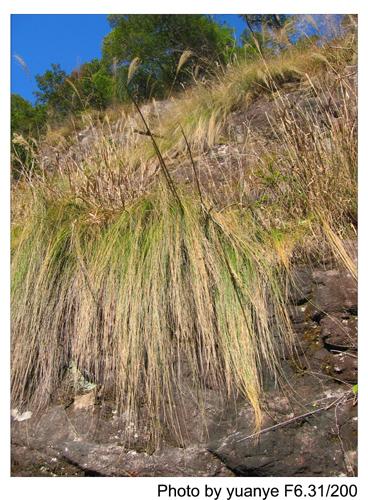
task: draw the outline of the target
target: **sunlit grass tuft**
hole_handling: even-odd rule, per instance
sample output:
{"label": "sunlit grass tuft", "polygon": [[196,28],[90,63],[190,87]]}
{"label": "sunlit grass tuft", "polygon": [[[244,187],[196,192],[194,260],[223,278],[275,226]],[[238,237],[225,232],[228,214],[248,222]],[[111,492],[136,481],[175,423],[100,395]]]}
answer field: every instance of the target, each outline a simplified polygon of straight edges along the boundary
{"label": "sunlit grass tuft", "polygon": [[[32,155],[32,170],[14,186],[12,264],[12,392],[14,405],[46,406],[61,382],[71,361],[97,385],[101,398],[114,398],[119,408],[135,426],[148,425],[151,440],[156,443],[168,432],[179,442],[184,442],[186,430],[180,417],[189,395],[200,412],[204,412],[206,393],[216,388],[226,401],[239,395],[249,399],[254,409],[256,426],[260,426],[264,376],[281,377],[280,362],[284,350],[292,348],[293,340],[286,302],[295,264],[332,254],[336,265],[343,265],[356,277],[356,267],[348,242],[356,237],[357,159],[356,95],[354,80],[354,47],[341,40],[343,47],[301,50],[291,48],[273,59],[233,65],[215,81],[197,86],[178,98],[164,117],[146,117],[164,157],[164,166],[153,155],[152,141],[140,118],[127,109],[117,114],[118,122],[107,114],[97,126],[87,114],[82,117],[97,139],[76,157],[66,154],[56,170],[42,169]],[[244,149],[212,163],[199,154],[223,139],[225,124],[231,112],[245,108],[257,96],[270,101],[267,141],[249,123]],[[188,159],[186,137],[196,157],[193,181],[184,185],[173,181],[172,166],[180,171]],[[283,82],[295,82],[292,91],[283,89]],[[225,174],[216,180],[216,167]],[[232,169],[226,178],[226,160]]]}
{"label": "sunlit grass tuft", "polygon": [[253,222],[236,211],[214,213],[208,218],[195,198],[182,196],[183,211],[166,193],[160,192],[141,199],[105,226],[92,225],[82,205],[44,203],[29,220],[13,257],[13,395],[16,406],[30,401],[35,406],[46,404],[60,383],[66,367],[72,361],[101,386],[102,393],[113,393],[120,409],[128,413],[130,419],[138,425],[142,404],[148,413],[152,438],[158,439],[164,426],[179,439],[185,430],[178,425],[180,409],[185,403],[181,398],[182,386],[189,381],[198,407],[209,385],[218,388],[224,396],[245,395],[253,405],[257,426],[261,421],[260,398],[262,387],[262,371],[266,366],[275,377],[278,373],[279,350],[291,346],[291,333],[283,296],[284,263],[267,250],[267,240],[254,226]]}

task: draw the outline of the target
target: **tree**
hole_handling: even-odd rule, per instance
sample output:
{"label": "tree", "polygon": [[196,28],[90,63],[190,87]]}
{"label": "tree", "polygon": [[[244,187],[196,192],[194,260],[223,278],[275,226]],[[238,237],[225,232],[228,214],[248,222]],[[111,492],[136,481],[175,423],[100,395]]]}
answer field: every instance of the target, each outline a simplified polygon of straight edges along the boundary
{"label": "tree", "polygon": [[13,136],[16,133],[26,136],[36,136],[41,132],[44,126],[46,118],[46,111],[44,106],[34,106],[18,94],[11,94],[11,131]]}
{"label": "tree", "polygon": [[32,165],[32,159],[35,141],[33,139],[39,137],[45,127],[46,121],[46,110],[44,106],[38,105],[34,106],[18,94],[11,94],[11,154],[12,174],[14,178],[18,178],[22,171],[29,170]]}
{"label": "tree", "polygon": [[37,102],[46,106],[51,117],[62,118],[66,116],[89,108],[98,109],[104,109],[111,103],[114,92],[114,79],[106,64],[97,59],[93,59],[74,71],[69,75],[61,69],[59,65],[53,64],[44,74],[36,76],[39,90],[35,94],[37,98]]}
{"label": "tree", "polygon": [[285,25],[288,20],[290,16],[285,14],[281,15],[275,14],[260,14],[250,15],[246,14],[240,16],[247,22],[248,28],[252,31],[260,31],[265,25],[273,30],[277,30],[281,29]]}
{"label": "tree", "polygon": [[[105,37],[103,45],[103,59],[112,67],[114,63],[120,68],[128,65],[134,58],[139,58],[140,64],[133,80],[139,82],[139,91],[144,93],[140,97],[148,97],[154,84],[155,90],[154,95],[164,95],[174,82],[176,87],[190,78],[190,71],[196,66],[203,68],[209,68],[216,61],[224,62],[226,51],[234,42],[231,31],[228,27],[218,25],[211,17],[204,15],[112,15],[108,18],[112,28],[111,32]],[[176,72],[181,55],[185,51],[191,51],[191,57],[186,61],[185,68],[177,79]],[[150,78],[150,85],[145,84]]]}
{"label": "tree", "polygon": [[73,111],[75,98],[75,92],[72,87],[67,81],[67,75],[65,71],[61,69],[59,64],[52,64],[50,69],[41,75],[36,75],[36,79],[39,90],[34,93],[37,99],[37,103],[45,105],[50,113],[57,116],[64,116]]}
{"label": "tree", "polygon": [[243,45],[242,49],[244,54],[248,60],[258,59],[260,56],[260,52],[264,55],[266,55],[268,51],[267,45],[264,33],[256,31],[252,33],[249,29],[245,29],[240,37]]}
{"label": "tree", "polygon": [[73,72],[69,79],[78,93],[80,99],[83,103],[84,108],[105,109],[111,102],[114,95],[114,80],[106,65],[100,60],[94,59],[82,65],[78,70]]}
{"label": "tree", "polygon": [[[275,38],[280,38],[281,33],[286,40],[287,44],[292,43],[288,32],[293,22],[293,16],[284,14],[281,15],[277,14],[244,14],[239,16],[246,22],[246,27],[242,35],[243,42],[247,42],[256,39],[261,51],[266,47],[272,45]],[[272,37],[267,37],[267,31],[275,36]],[[261,31],[263,33],[263,37],[258,36]]]}

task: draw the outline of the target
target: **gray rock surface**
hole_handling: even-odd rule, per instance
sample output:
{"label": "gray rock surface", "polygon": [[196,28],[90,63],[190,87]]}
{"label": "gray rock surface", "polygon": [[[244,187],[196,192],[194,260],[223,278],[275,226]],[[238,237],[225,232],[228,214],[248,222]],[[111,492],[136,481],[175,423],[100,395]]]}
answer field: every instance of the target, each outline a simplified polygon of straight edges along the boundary
{"label": "gray rock surface", "polygon": [[206,404],[206,420],[202,421],[189,397],[186,411],[182,414],[183,425],[187,430],[184,447],[180,447],[167,436],[160,449],[150,449],[144,430],[132,428],[129,447],[123,446],[123,434],[129,424],[124,415],[118,415],[113,402],[99,400],[95,391],[80,395],[69,401],[57,400],[41,413],[34,413],[28,420],[12,422],[12,475],[18,476],[247,476],[356,476],[357,409],[356,398],[351,388],[357,381],[357,304],[356,281],[344,270],[325,268],[315,269],[312,274],[304,268],[296,269],[296,288],[290,290],[290,312],[297,339],[297,354],[284,357],[285,378],[276,389],[273,383],[266,384],[264,391],[262,433],[252,437],[254,430],[253,414],[250,405],[242,399],[225,406],[215,389],[209,389]]}

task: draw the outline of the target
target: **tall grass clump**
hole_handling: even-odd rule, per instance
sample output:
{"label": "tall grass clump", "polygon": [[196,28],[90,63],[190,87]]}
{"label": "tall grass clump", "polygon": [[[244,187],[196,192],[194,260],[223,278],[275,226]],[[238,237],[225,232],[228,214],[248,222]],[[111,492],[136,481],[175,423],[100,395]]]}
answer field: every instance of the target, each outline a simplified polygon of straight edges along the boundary
{"label": "tall grass clump", "polygon": [[283,265],[267,251],[265,238],[248,218],[236,211],[207,214],[194,197],[182,195],[180,205],[163,190],[141,198],[106,224],[93,224],[82,203],[39,200],[19,239],[13,258],[12,315],[13,343],[12,384],[14,404],[40,407],[46,404],[61,382],[69,363],[73,362],[99,386],[103,396],[114,397],[119,407],[138,427],[144,412],[153,439],[158,439],[165,428],[180,440],[185,430],[179,426],[179,416],[186,402],[182,399],[183,388],[189,385],[193,400],[200,410],[205,393],[211,387],[220,390],[225,397],[246,396],[253,405],[257,426],[261,420],[260,400],[264,369],[277,376],[280,351],[292,343],[282,286],[285,276]]}
{"label": "tall grass clump", "polygon": [[[279,86],[288,82],[300,82],[304,80],[306,74],[317,75],[326,72],[326,68],[333,66],[336,72],[336,67],[346,65],[352,58],[352,47],[355,42],[352,35],[321,46],[312,43],[307,47],[289,45],[288,49],[265,57],[260,51],[256,60],[249,60],[245,57],[241,57],[217,71],[217,75],[208,82],[202,82],[191,88],[178,100],[174,104],[171,112],[158,127],[159,132],[164,138],[159,141],[161,149],[168,152],[182,150],[185,145],[181,135],[181,125],[191,139],[193,148],[200,151],[212,146],[225,138],[224,127],[227,119],[232,111],[246,107],[251,102],[260,95],[272,95],[275,89],[275,84]],[[337,52],[333,47],[333,43],[342,43],[341,50]]]}
{"label": "tall grass clump", "polygon": [[253,172],[254,178],[254,187],[258,186],[258,196],[263,196],[262,213],[263,223],[269,227],[274,226],[276,220],[289,227],[305,224],[310,227],[310,233],[307,239],[309,248],[304,244],[304,253],[319,251],[322,255],[327,247],[337,261],[344,265],[353,276],[357,276],[356,264],[353,260],[350,246],[351,240],[356,240],[357,220],[357,112],[356,67],[351,66],[350,70],[311,79],[308,74],[307,98],[298,101],[298,96],[276,90],[275,110],[269,120],[274,139],[265,147],[259,146],[257,161]]}
{"label": "tall grass clump", "polygon": [[[330,254],[356,277],[356,267],[349,245],[356,238],[357,196],[356,57],[353,40],[348,37],[336,48],[308,46],[308,50],[291,48],[269,60],[263,57],[253,63],[229,67],[221,79],[191,89],[169,109],[165,119],[147,119],[136,104],[136,113],[124,114],[122,123],[112,124],[107,118],[99,128],[89,124],[96,140],[77,154],[66,155],[53,171],[34,167],[14,186],[12,272],[12,397],[14,406],[39,409],[46,406],[65,379],[69,366],[74,366],[98,387],[99,398],[115,401],[120,412],[137,428],[147,427],[151,441],[157,444],[168,433],[183,444],[187,430],[181,417],[187,404],[194,404],[204,417],[207,396],[214,389],[226,400],[246,397],[254,407],[255,425],[260,427],[263,389],[266,378],[282,379],[280,363],[285,350],[292,349],[293,337],[286,303],[294,265]],[[247,122],[243,150],[229,147],[227,157],[210,162],[203,151],[219,140],[226,119],[233,110],[241,111],[257,95],[267,106],[265,125],[259,130]],[[190,165],[193,182],[178,182],[174,172]],[[166,158],[176,150],[174,164]]]}

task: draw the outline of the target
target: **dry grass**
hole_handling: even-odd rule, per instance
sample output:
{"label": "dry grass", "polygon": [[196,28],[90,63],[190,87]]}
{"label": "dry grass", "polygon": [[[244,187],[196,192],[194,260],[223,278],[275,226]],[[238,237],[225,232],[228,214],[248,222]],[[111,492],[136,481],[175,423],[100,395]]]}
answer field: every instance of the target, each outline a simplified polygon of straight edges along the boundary
{"label": "dry grass", "polygon": [[304,48],[291,47],[277,57],[261,58],[255,61],[240,60],[219,71],[217,77],[209,82],[200,83],[187,91],[185,95],[176,100],[170,110],[157,125],[156,132],[163,137],[158,143],[162,151],[171,155],[184,150],[185,146],[181,132],[181,126],[191,141],[191,145],[194,151],[203,151],[217,143],[226,140],[224,129],[229,114],[235,109],[244,108],[259,95],[270,94],[283,83],[292,81],[296,82],[305,80],[307,75],[317,75],[325,72],[327,67],[333,67],[334,71],[339,71],[347,62],[353,58],[354,42],[352,38],[347,37],[342,40],[343,46],[337,56],[335,50],[328,45],[322,48],[315,45]]}
{"label": "dry grass", "polygon": [[103,394],[113,393],[120,409],[128,413],[130,420],[138,425],[143,404],[153,440],[160,437],[162,427],[168,427],[179,441],[184,430],[177,423],[184,403],[181,399],[182,387],[190,380],[193,397],[199,406],[208,387],[215,387],[227,397],[241,394],[247,397],[254,406],[257,425],[261,418],[259,402],[262,389],[262,371],[266,365],[274,377],[278,372],[279,350],[291,345],[291,333],[283,297],[284,265],[268,250],[266,237],[262,237],[250,218],[246,220],[239,211],[214,212],[208,217],[195,199],[181,196],[182,210],[165,190],[141,199],[105,225],[94,224],[83,205],[73,202],[62,204],[48,200],[37,206],[18,244],[13,264],[13,398],[17,406],[27,401],[36,406],[45,404],[61,382],[66,367],[71,360],[101,386]]}
{"label": "dry grass", "polygon": [[263,199],[260,216],[267,227],[274,227],[276,223],[281,228],[297,226],[301,224],[309,225],[315,237],[310,239],[318,246],[324,240],[338,261],[339,259],[356,278],[356,267],[344,246],[344,241],[356,238],[357,210],[357,99],[355,81],[356,74],[350,70],[326,75],[321,78],[308,79],[309,85],[297,94],[287,94],[277,90],[276,108],[269,120],[274,139],[259,149],[252,173],[254,186],[258,186],[255,192]]}
{"label": "dry grass", "polygon": [[[225,67],[218,67],[211,79],[200,82],[171,99],[171,103],[167,110],[157,116],[153,113],[148,119],[150,127],[159,136],[158,143],[161,151],[169,157],[173,157],[185,151],[185,142],[181,133],[181,127],[190,139],[193,152],[202,152],[217,143],[227,141],[225,126],[230,113],[234,110],[247,107],[258,95],[273,95],[275,87],[291,81],[296,83],[306,81],[306,77],[325,73],[328,68],[338,72],[347,64],[353,63],[356,57],[355,46],[355,35],[350,35],[326,44],[322,47],[312,43],[308,46],[299,48],[294,46],[276,56],[262,57],[256,60],[239,59]],[[152,161],[156,157],[151,142],[135,132],[141,127],[140,118],[132,106],[116,104],[103,115],[92,111],[82,113],[80,117],[73,122],[73,128],[79,130],[85,127],[99,128],[100,123],[118,123],[119,132],[126,138],[126,156],[129,161],[135,163]],[[49,131],[50,140],[53,145],[59,136],[63,142],[66,136],[74,135],[69,122],[57,130]],[[184,64],[189,55],[185,50],[182,56]],[[133,60],[131,64],[134,73],[137,61]]]}
{"label": "dry grass", "polygon": [[[330,252],[354,274],[356,270],[345,241],[355,237],[356,215],[356,90],[345,66],[354,63],[355,48],[350,38],[338,42],[345,47],[298,52],[296,48],[273,60],[233,66],[221,80],[194,88],[176,102],[167,119],[147,118],[166,159],[176,153],[175,166],[184,168],[187,157],[185,139],[178,124],[182,125],[197,161],[191,167],[193,181],[185,188],[174,183],[169,160],[163,163],[152,157],[152,140],[134,130],[146,131],[138,116],[125,112],[116,125],[107,115],[99,127],[89,122],[96,140],[76,158],[68,156],[51,172],[36,168],[30,177],[14,187],[14,225],[12,271],[12,392],[14,405],[46,405],[61,381],[71,360],[99,386],[103,398],[114,397],[119,407],[136,426],[148,424],[151,439],[157,443],[167,429],[181,443],[186,432],[179,422],[188,392],[202,412],[206,393],[212,388],[219,390],[225,399],[241,395],[249,399],[255,411],[255,424],[260,425],[263,376],[265,372],[277,379],[282,376],[279,366],[281,353],[293,343],[286,305],[286,293],[295,260]],[[220,139],[228,114],[264,91],[272,100],[275,109],[269,117],[270,140],[258,142],[256,130],[249,129],[243,151],[234,153],[237,171],[217,182],[212,167],[198,154]],[[297,76],[299,94],[289,94],[280,84]],[[209,183],[202,182],[206,170]]]}

